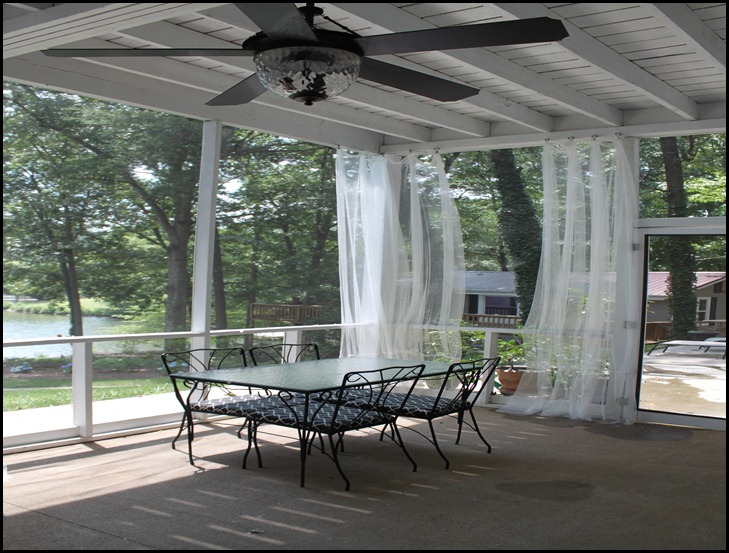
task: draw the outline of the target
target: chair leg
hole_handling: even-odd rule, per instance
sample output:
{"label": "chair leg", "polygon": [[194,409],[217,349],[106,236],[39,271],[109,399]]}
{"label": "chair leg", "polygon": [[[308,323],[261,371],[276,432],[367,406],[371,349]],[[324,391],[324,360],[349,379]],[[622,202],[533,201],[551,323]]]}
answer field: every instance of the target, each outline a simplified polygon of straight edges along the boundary
{"label": "chair leg", "polygon": [[[252,438],[251,433],[252,431],[251,426],[251,422],[247,421],[245,425],[247,429],[247,447],[244,454],[242,462],[242,469],[246,469],[248,455],[249,455],[252,445]],[[242,429],[244,427],[241,427],[241,431]]]}
{"label": "chair leg", "polygon": [[380,441],[383,441],[383,439],[385,435],[387,429],[387,425],[386,425],[381,429],[380,436]]}
{"label": "chair leg", "polygon": [[[320,449],[323,455],[324,453],[325,455],[324,446],[324,442],[323,437],[321,433],[317,433],[320,443]],[[312,436],[311,440],[309,440],[308,452],[309,456],[311,454],[311,450],[313,446],[313,442],[316,436]]]}
{"label": "chair leg", "polygon": [[193,415],[191,411],[186,414],[187,422],[187,427],[188,449],[188,454],[189,462],[192,466],[196,466],[194,464],[192,449],[192,443],[194,439],[194,428]]}
{"label": "chair leg", "polygon": [[438,444],[435,431],[432,420],[428,420],[429,425],[432,437],[432,441],[438,453],[445,462],[446,463],[445,470],[449,469],[449,460],[445,456],[441,450]]}
{"label": "chair leg", "polygon": [[393,435],[392,439],[403,451],[406,456],[413,466],[413,472],[417,472],[417,465],[416,463],[409,453],[402,439],[401,435],[397,426],[396,421],[393,421],[390,425],[393,431]]}
{"label": "chair leg", "polygon": [[186,419],[186,415],[183,415],[180,426],[178,430],[178,432],[174,439],[172,441],[171,445],[172,449],[176,449],[175,444],[176,442],[180,437],[184,428],[185,428]]}
{"label": "chair leg", "polygon": [[339,462],[338,456],[337,452],[340,446],[341,434],[336,444],[335,443],[332,435],[330,433],[329,438],[330,446],[332,453],[331,457],[335,464],[338,471],[345,482],[345,491],[350,491],[350,482],[346,476]]}
{"label": "chair leg", "polygon": [[[382,429],[380,433],[380,441],[383,441],[383,439],[389,426],[391,426],[386,424]],[[392,438],[393,442],[395,438],[395,433],[393,431],[392,436],[389,436],[391,440]]]}
{"label": "chair leg", "polygon": [[455,444],[459,444],[459,443],[461,436],[464,414],[463,410],[459,411],[458,410],[457,416],[458,430],[457,437],[455,443]]}
{"label": "chair leg", "polygon": [[[479,427],[472,409],[468,409],[470,415],[473,422],[473,427],[477,434],[487,447],[487,452],[490,453],[492,449],[491,446],[481,433]],[[459,428],[459,434],[460,432],[460,426]]]}

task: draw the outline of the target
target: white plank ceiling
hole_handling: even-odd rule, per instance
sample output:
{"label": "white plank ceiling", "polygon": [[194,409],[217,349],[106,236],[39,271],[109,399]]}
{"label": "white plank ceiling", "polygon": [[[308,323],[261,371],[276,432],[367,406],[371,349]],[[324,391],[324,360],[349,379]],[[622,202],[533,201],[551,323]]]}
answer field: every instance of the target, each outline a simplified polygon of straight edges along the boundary
{"label": "white plank ceiling", "polygon": [[[230,3],[3,3],[4,79],[136,105],[335,146],[371,151],[458,150],[533,144],[551,137],[585,137],[609,134],[648,136],[726,131],[726,3],[459,3],[318,3],[329,17],[362,36],[542,16],[562,19],[570,35],[561,42],[382,56],[382,60],[479,88],[481,93],[461,101],[443,103],[359,79],[343,96],[308,107],[267,93],[248,105],[220,107],[205,106],[206,102],[255,71],[251,57],[189,58],[50,58],[39,52],[47,48],[164,47],[224,48],[237,46],[260,29]],[[329,22],[319,19],[322,28],[340,30]]]}

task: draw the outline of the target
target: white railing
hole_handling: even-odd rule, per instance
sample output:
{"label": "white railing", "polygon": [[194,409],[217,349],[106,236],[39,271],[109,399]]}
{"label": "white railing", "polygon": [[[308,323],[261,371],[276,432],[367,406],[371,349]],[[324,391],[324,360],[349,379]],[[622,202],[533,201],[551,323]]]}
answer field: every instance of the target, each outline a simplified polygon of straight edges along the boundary
{"label": "white railing", "polygon": [[[92,393],[93,357],[93,344],[105,342],[144,342],[177,339],[189,339],[194,344],[207,344],[211,338],[277,334],[283,336],[282,340],[291,343],[305,342],[304,333],[308,331],[335,330],[343,328],[341,324],[211,330],[209,334],[189,331],[179,332],[129,334],[44,338],[3,341],[3,349],[9,348],[64,344],[72,344],[71,376],[72,402],[70,407],[72,411],[70,428],[47,430],[41,427],[23,427],[24,432],[17,432],[8,438],[4,435],[3,444],[4,452],[16,448],[27,448],[58,440],[85,441],[96,439],[103,435],[117,435],[130,432],[141,425],[145,426],[179,424],[181,410],[162,415],[156,413],[144,418],[143,413],[136,413],[127,419],[101,424],[94,422]],[[513,328],[458,327],[462,331],[472,331],[484,334],[484,357],[497,356],[497,341],[500,334],[514,334]],[[482,398],[487,403],[489,394],[483,394]],[[23,415],[35,410],[29,409]]]}

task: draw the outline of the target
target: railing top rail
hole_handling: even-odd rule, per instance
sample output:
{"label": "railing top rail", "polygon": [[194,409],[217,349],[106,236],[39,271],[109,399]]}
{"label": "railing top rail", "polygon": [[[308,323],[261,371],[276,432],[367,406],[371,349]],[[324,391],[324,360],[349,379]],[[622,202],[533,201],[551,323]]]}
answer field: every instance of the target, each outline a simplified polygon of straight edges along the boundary
{"label": "railing top rail", "polygon": [[[35,346],[55,344],[65,344],[116,341],[138,341],[204,337],[207,333],[199,331],[181,331],[175,332],[138,333],[132,334],[97,335],[54,337],[25,339],[3,340],[3,347]],[[238,336],[265,333],[282,333],[301,331],[332,330],[363,325],[335,323],[331,324],[284,326],[249,328],[234,329],[212,330],[208,333],[210,337],[229,336]],[[487,332],[495,332],[512,333],[521,329],[466,326],[453,326],[452,330]],[[436,330],[443,330],[440,326]]]}
{"label": "railing top rail", "polygon": [[131,340],[144,340],[161,339],[188,338],[204,336],[203,332],[182,331],[182,332],[145,333],[135,334],[93,335],[56,337],[25,339],[3,340],[3,347],[29,346],[70,343],[80,343],[110,341]]}
{"label": "railing top rail", "polygon": [[[110,341],[128,341],[153,340],[157,339],[162,340],[170,339],[204,337],[207,333],[200,331],[181,331],[175,332],[138,333],[130,334],[98,335],[71,336],[25,339],[3,340],[3,347],[28,346],[69,343],[80,343]],[[348,325],[336,324],[317,325],[265,327],[237,329],[211,330],[208,334],[212,336],[233,336],[251,334],[277,332],[281,333],[302,330],[338,329]]]}

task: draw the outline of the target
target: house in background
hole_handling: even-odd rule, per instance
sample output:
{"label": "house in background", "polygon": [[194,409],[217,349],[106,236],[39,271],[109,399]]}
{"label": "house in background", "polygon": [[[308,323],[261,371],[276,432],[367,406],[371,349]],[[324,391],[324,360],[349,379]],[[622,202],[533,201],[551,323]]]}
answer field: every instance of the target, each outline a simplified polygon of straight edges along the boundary
{"label": "house in background", "polygon": [[[698,331],[710,335],[726,336],[726,272],[697,272],[695,290],[697,301],[697,321]],[[647,289],[646,340],[657,341],[665,339],[670,325],[670,315],[668,297],[668,272],[650,272],[648,276]],[[696,336],[699,340],[704,338]]]}
{"label": "house in background", "polygon": [[510,272],[480,271],[466,271],[465,282],[465,300],[463,320],[469,326],[516,328],[518,317],[518,299],[516,294],[514,273]]}
{"label": "house in background", "polygon": [[[515,288],[514,274],[510,272],[466,271],[466,294],[463,320],[469,325],[475,326],[515,328],[519,306]],[[697,319],[699,330],[726,336],[726,272],[696,272]],[[647,293],[646,340],[659,340],[664,339],[670,325],[670,314],[668,304],[668,272],[650,272],[648,276]]]}

